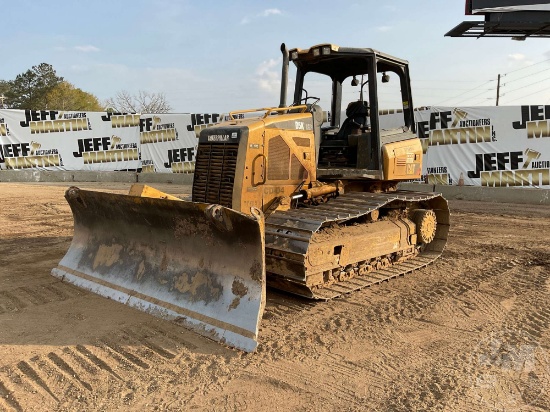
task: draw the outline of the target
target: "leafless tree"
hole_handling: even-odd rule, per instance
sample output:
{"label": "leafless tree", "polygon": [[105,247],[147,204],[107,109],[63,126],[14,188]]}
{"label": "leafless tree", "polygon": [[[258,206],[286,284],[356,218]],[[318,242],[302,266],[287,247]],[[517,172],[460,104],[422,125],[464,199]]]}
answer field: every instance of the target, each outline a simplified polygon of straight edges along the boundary
{"label": "leafless tree", "polygon": [[150,92],[140,90],[137,94],[132,94],[125,90],[117,92],[114,98],[108,98],[104,103],[106,108],[118,112],[124,113],[128,112],[135,113],[166,113],[173,110],[168,102],[164,93],[148,93]]}

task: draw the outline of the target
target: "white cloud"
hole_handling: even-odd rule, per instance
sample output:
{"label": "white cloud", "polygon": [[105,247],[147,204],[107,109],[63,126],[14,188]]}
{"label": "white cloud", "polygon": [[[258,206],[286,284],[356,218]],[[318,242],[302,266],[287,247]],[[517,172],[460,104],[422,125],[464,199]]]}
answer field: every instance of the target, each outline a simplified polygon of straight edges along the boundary
{"label": "white cloud", "polygon": [[260,89],[266,91],[270,93],[278,93],[280,90],[280,78],[278,69],[280,65],[282,59],[270,59],[259,64],[256,70],[256,78],[255,80]]}
{"label": "white cloud", "polygon": [[376,30],[382,32],[387,32],[393,29],[393,27],[391,26],[380,26],[376,27]]}
{"label": "white cloud", "polygon": [[270,9],[267,9],[253,16],[245,16],[241,21],[242,25],[250,23],[252,20],[260,18],[265,18],[271,16],[277,15],[281,15],[283,14],[281,10],[274,8]]}
{"label": "white cloud", "polygon": [[271,15],[280,15],[283,13],[278,9],[267,9],[260,13],[259,16],[266,17],[270,16]]}
{"label": "white cloud", "polygon": [[525,59],[526,56],[524,54],[518,53],[514,53],[516,54],[509,54],[508,57],[509,59],[517,61],[521,61]]}
{"label": "white cloud", "polygon": [[88,52],[98,52],[101,50],[100,49],[92,45],[80,45],[71,47],[61,46],[55,46],[54,49],[55,51],[64,52],[70,51],[74,51],[74,50],[87,53]]}
{"label": "white cloud", "polygon": [[74,50],[85,52],[96,52],[100,51],[100,49],[92,45],[81,45],[77,46],[74,46]]}
{"label": "white cloud", "polygon": [[509,54],[508,57],[509,62],[508,65],[511,68],[518,68],[516,67],[524,68],[528,67],[534,64],[535,63],[531,60],[525,55],[521,53],[515,53],[513,54]]}

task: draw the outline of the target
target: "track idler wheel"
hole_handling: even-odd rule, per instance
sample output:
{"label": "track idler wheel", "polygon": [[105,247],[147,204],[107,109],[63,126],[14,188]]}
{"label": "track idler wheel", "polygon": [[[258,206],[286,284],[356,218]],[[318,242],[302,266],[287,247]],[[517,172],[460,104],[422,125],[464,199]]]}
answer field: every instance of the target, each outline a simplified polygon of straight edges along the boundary
{"label": "track idler wheel", "polygon": [[434,240],[437,226],[437,221],[436,216],[433,210],[423,209],[418,209],[413,212],[412,219],[416,225],[416,231],[418,238],[418,242],[421,243],[428,244]]}

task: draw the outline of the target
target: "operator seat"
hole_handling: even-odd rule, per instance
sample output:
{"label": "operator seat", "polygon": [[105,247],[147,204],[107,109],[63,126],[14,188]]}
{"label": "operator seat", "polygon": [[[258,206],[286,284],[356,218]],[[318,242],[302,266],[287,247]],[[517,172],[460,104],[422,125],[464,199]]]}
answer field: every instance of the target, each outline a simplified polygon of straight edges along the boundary
{"label": "operator seat", "polygon": [[346,118],[343,123],[337,135],[337,138],[345,141],[354,129],[361,129],[367,126],[367,122],[369,114],[368,102],[359,100],[359,101],[350,102],[346,110]]}
{"label": "operator seat", "polygon": [[348,104],[346,111],[346,118],[337,132],[325,131],[320,147],[318,159],[318,164],[324,167],[353,167],[357,166],[358,150],[359,137],[366,137],[362,129],[366,128],[368,123],[369,111],[368,103],[360,100]]}

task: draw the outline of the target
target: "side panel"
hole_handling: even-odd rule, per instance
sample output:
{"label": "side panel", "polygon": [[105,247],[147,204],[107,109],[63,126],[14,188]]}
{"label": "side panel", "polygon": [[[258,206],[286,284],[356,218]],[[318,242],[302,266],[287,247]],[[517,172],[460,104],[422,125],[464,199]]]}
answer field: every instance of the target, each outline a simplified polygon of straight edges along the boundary
{"label": "side panel", "polygon": [[249,215],[252,207],[262,210],[262,190],[266,177],[266,170],[267,160],[265,155],[264,138],[264,125],[262,121],[258,121],[248,127],[250,127],[247,138],[241,141],[239,148],[239,157],[237,165],[237,172],[233,192],[233,208]]}
{"label": "side panel", "polygon": [[267,160],[266,181],[263,187],[263,211],[277,198],[281,196],[291,196],[301,184],[307,185],[311,181],[316,179],[315,152],[315,139],[313,129],[312,116],[309,112],[301,114],[289,114],[266,119],[266,125],[264,142]]}
{"label": "side panel", "polygon": [[416,179],[420,178],[422,170],[422,147],[419,139],[414,139],[385,144],[382,148],[383,165],[384,175],[384,180],[403,180]]}

